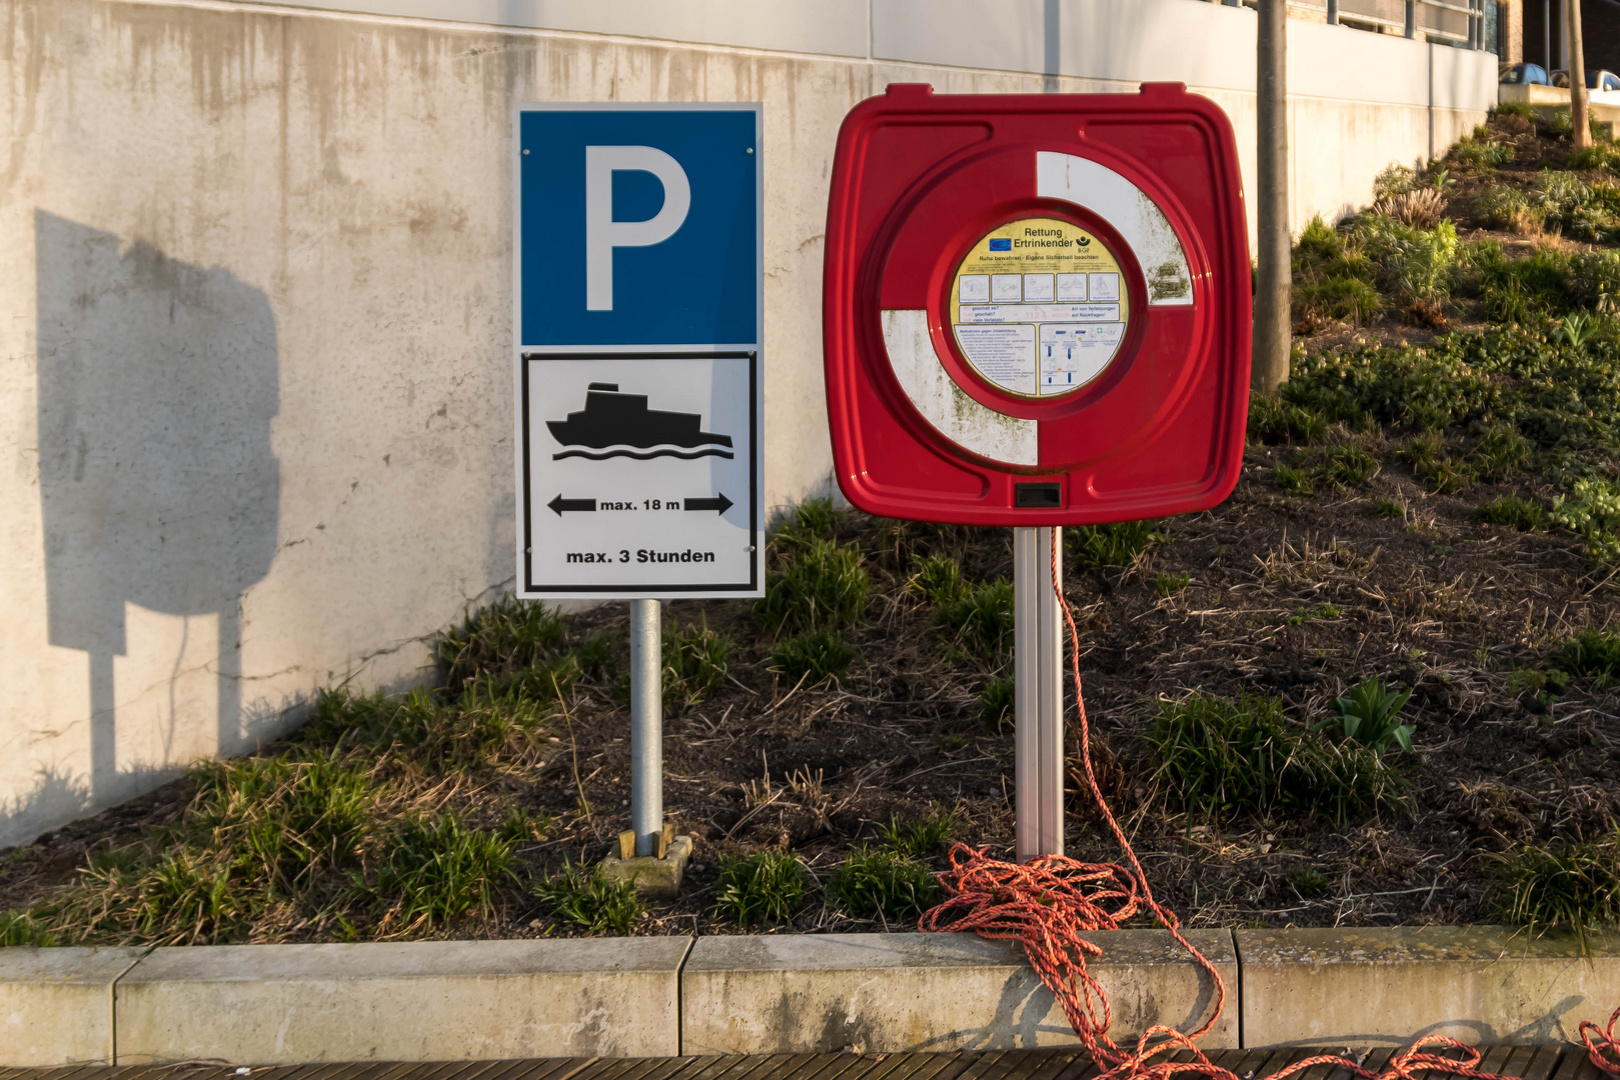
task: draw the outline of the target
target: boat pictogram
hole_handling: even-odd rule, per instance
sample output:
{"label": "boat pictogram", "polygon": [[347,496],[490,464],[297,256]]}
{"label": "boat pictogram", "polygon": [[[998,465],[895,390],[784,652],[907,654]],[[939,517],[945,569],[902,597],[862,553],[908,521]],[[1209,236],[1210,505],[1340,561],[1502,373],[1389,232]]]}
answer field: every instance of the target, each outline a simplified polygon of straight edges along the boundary
{"label": "boat pictogram", "polygon": [[556,459],[579,457],[595,460],[622,457],[644,460],[661,457],[692,459],[707,456],[734,458],[732,436],[701,431],[701,414],[653,410],[648,407],[648,396],[621,392],[617,383],[589,383],[584,410],[569,413],[565,420],[546,421],[549,431],[567,449],[552,456]]}

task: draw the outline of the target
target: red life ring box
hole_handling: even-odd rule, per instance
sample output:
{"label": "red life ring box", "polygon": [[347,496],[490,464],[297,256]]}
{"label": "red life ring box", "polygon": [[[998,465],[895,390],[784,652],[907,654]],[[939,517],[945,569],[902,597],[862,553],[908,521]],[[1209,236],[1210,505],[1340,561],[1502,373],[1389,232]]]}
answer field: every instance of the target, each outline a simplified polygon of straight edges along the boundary
{"label": "red life ring box", "polygon": [[825,268],[824,337],[827,401],[838,482],[851,504],[876,515],[951,523],[1041,526],[1113,522],[1201,510],[1221,502],[1234,488],[1241,465],[1249,384],[1251,276],[1237,151],[1230,122],[1220,107],[1177,84],[1145,84],[1139,94],[1051,95],[934,95],[928,85],[897,84],[852,109],[839,134],[830,194]]}

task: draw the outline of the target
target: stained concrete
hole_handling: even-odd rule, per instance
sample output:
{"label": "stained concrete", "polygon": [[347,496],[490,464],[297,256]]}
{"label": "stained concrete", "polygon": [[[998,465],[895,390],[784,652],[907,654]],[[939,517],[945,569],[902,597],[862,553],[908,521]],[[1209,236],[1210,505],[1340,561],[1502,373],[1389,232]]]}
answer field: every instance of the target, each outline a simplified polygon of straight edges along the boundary
{"label": "stained concrete", "polygon": [[484,1059],[568,1056],[662,1056],[678,1054],[678,970],[692,939],[679,937],[158,948],[117,986],[118,1064],[163,1063],[204,1057],[249,1064],[339,1061]]}
{"label": "stained concrete", "polygon": [[1588,937],[1588,955],[1573,936],[1534,936],[1493,927],[1433,927],[1420,928],[1245,930],[1234,931],[1243,973],[1242,1001],[1244,1046],[1403,1045],[1417,1034],[1444,1034],[1471,1044],[1558,1044],[1577,1040],[1580,1020],[1604,1020],[1620,1000],[1620,936]]}
{"label": "stained concrete", "polygon": [[[747,1054],[977,1050],[1078,1044],[1078,1039],[1056,1002],[1015,946],[962,934],[888,934],[800,935],[701,938],[695,945],[682,975],[682,1046],[686,1054]],[[1117,1041],[1135,1038],[1148,1024],[1164,1023],[1189,1030],[1207,1016],[1215,1001],[1212,981],[1163,930],[1126,930],[1083,935],[1104,950],[1088,967],[1110,997],[1114,1018],[1108,1034]],[[1231,994],[1223,1016],[1201,1045],[1212,1048],[1237,1047],[1236,960],[1228,930],[1189,931],[1188,937],[1216,965]]]}
{"label": "stained concrete", "polygon": [[139,948],[109,947],[101,948],[79,947],[43,949],[18,947],[0,949],[0,1067],[54,1066],[76,1064],[111,1064],[113,1060],[113,986],[147,950]]}

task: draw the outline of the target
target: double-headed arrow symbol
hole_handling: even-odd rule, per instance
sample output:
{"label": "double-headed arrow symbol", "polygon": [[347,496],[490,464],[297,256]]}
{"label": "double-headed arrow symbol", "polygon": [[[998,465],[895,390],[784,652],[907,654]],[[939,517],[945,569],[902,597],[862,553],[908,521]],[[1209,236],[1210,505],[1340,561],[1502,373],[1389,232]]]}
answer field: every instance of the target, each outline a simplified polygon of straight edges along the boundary
{"label": "double-headed arrow symbol", "polygon": [[[595,512],[597,508],[597,499],[566,499],[560,493],[546,505],[560,517],[565,511],[578,512]],[[683,506],[686,511],[716,511],[721,514],[735,504],[721,492],[716,497],[710,498],[704,497],[685,500]]]}

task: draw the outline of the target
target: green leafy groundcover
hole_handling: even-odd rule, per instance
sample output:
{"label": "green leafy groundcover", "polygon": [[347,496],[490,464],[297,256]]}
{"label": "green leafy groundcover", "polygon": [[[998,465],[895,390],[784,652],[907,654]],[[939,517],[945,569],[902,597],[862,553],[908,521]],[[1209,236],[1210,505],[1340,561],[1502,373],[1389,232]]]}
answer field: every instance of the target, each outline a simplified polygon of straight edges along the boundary
{"label": "green leafy groundcover", "polygon": [[1594,560],[1613,563],[1620,555],[1620,392],[1620,347],[1606,337],[1573,344],[1537,330],[1512,325],[1502,328],[1442,335],[1425,347],[1365,347],[1295,358],[1291,379],[1281,388],[1282,403],[1326,419],[1366,428],[1379,424],[1482,439],[1507,429],[1529,441],[1533,468],[1561,491],[1552,506],[1551,520],[1582,535]]}

